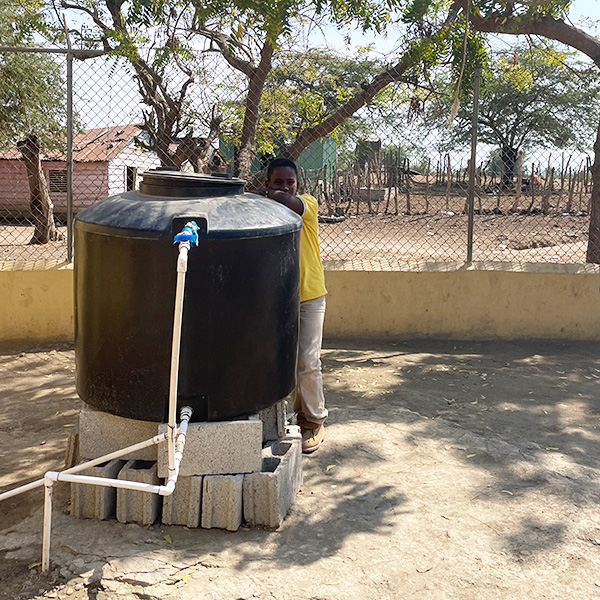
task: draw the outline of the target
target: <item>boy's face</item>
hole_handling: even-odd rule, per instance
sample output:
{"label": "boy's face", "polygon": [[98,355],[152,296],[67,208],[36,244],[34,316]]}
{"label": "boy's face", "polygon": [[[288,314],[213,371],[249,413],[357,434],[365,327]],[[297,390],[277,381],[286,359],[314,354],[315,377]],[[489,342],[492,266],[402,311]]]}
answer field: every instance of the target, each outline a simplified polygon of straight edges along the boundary
{"label": "boy's face", "polygon": [[296,173],[292,167],[276,167],[271,174],[267,182],[267,188],[274,190],[281,190],[286,192],[293,196],[296,195],[298,185]]}

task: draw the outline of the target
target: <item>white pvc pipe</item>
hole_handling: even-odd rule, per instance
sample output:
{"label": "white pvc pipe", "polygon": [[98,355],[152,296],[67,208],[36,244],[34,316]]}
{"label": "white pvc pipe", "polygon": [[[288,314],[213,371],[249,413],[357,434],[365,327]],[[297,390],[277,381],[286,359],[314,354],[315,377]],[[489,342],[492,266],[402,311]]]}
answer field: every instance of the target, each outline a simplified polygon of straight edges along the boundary
{"label": "white pvc pipe", "polygon": [[53,490],[53,481],[50,479],[44,479],[45,489],[44,511],[43,526],[42,553],[42,571],[47,572],[49,569],[49,565],[51,530],[52,502]]}
{"label": "white pvc pipe", "polygon": [[169,395],[168,422],[169,443],[168,448],[168,460],[169,472],[174,468],[175,438],[176,415],[180,350],[185,282],[188,258],[188,252],[190,248],[190,242],[180,242],[179,247],[179,254],[177,262],[177,277],[172,340],[171,365]]}
{"label": "white pvc pipe", "polygon": [[[154,444],[158,444],[164,441],[168,438],[168,432],[165,432],[146,440],[117,451],[110,453],[62,471],[62,473],[68,474],[75,473],[82,471],[108,461],[150,446]],[[0,501],[36,488],[44,485],[45,479],[41,479],[21,486],[0,494]]]}
{"label": "white pvc pipe", "polygon": [[162,495],[169,495],[173,493],[178,477],[181,463],[183,456],[183,451],[185,446],[188,424],[193,411],[190,407],[183,407],[181,411],[181,420],[180,427],[175,446],[174,459],[174,466],[172,471],[169,467],[169,476],[163,490],[159,492]]}
{"label": "white pvc pipe", "polygon": [[[42,570],[45,572],[49,570],[49,558],[51,527],[52,499],[52,487],[54,483],[59,481],[133,490],[142,492],[158,494],[164,496],[170,495],[174,492],[179,473],[179,468],[183,455],[188,424],[193,411],[190,407],[182,407],[180,415],[181,421],[176,443],[176,449],[174,453],[174,470],[169,469],[169,477],[165,485],[157,485],[131,481],[75,474],[72,469],[62,472],[48,471],[42,481],[45,485],[44,520],[42,546]],[[82,470],[90,467],[92,462],[98,464],[102,458],[129,451],[131,447],[77,466]],[[140,443],[145,445],[158,438],[160,442],[165,440],[167,434],[161,434],[150,440]]]}
{"label": "white pvc pipe", "polygon": [[[191,246],[189,241],[179,242],[179,252],[177,264],[177,278],[172,345],[167,433],[158,435],[146,441],[128,447],[66,470],[62,473],[75,473],[108,461],[168,439],[168,462],[169,476],[174,472],[175,466],[176,420],[179,362],[184,294],[189,250]],[[0,494],[0,501],[42,486],[44,482],[43,478]]]}
{"label": "white pvc pipe", "polygon": [[[187,427],[193,411],[190,407],[183,407],[181,411],[181,424],[177,439],[177,448],[175,454],[175,468],[168,478],[167,484],[163,485],[148,484],[139,482],[134,482],[127,480],[106,478],[102,477],[80,475],[66,471],[61,472],[53,471],[47,472],[43,481],[46,482],[61,482],[80,483],[101,486],[133,490],[164,495],[170,495],[173,491],[178,477],[179,469],[183,454],[186,438]],[[170,492],[167,491],[167,487],[172,488]],[[91,465],[84,463],[87,468]]]}
{"label": "white pvc pipe", "polygon": [[50,480],[54,482],[60,482],[79,483],[107,487],[125,489],[158,494],[163,486],[154,484],[148,484],[140,482],[135,482],[127,480],[115,479],[94,476],[90,476],[74,474],[67,474],[59,472],[55,472],[49,471],[45,476]]}
{"label": "white pvc pipe", "polygon": [[[42,551],[42,570],[46,573],[49,569],[53,484],[57,481],[103,486],[158,494],[165,496],[173,493],[178,477],[186,439],[187,427],[193,411],[190,407],[183,407],[180,416],[180,425],[176,439],[176,420],[179,362],[185,283],[190,242],[185,241],[179,243],[179,254],[177,264],[177,280],[173,328],[167,433],[92,460],[62,472],[48,471],[42,480],[25,485],[0,495],[1,500],[45,484],[45,494]],[[161,442],[168,438],[168,468],[169,476],[166,484],[161,486],[125,480],[79,475],[75,473],[153,444]]]}
{"label": "white pvc pipe", "polygon": [[43,525],[42,548],[42,572],[48,572],[50,564],[50,550],[51,528],[53,486],[54,482],[59,481],[78,483],[84,483],[94,485],[135,490],[144,492],[159,493],[161,486],[123,480],[95,477],[49,471],[44,479],[45,487],[45,495]]}

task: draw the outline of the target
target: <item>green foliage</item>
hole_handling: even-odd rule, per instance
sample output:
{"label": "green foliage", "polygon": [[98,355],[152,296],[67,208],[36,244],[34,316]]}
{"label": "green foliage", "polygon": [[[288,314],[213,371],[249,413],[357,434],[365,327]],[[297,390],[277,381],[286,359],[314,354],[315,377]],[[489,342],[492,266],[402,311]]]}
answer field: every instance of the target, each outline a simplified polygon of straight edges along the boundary
{"label": "green foliage", "polygon": [[430,9],[432,4],[432,0],[412,0],[404,9],[402,16],[402,21],[405,23],[419,23],[425,16]]}
{"label": "green foliage", "polygon": [[[402,0],[387,0],[387,2],[380,2],[368,0],[330,0],[329,9],[329,13],[333,22],[338,25],[342,26],[346,26],[355,21],[363,31],[373,30],[380,34],[384,31],[391,21],[391,16],[394,9],[402,6]],[[321,4],[321,0],[316,0],[316,8],[319,15],[322,11]]]}
{"label": "green foliage", "polygon": [[[10,52],[0,54],[0,147],[5,150],[14,147],[19,140],[34,132],[39,136],[42,148],[46,151],[57,149],[64,149],[65,141],[66,109],[66,98],[65,85],[61,67],[51,55],[46,54]],[[0,0],[0,43],[9,46],[33,45],[35,33],[51,32],[42,10],[44,5],[36,0]]]}
{"label": "green foliage", "polygon": [[[367,49],[355,56],[343,56],[331,50],[323,49],[314,49],[306,52],[294,53],[281,53],[276,60],[263,92],[256,138],[257,152],[264,154],[276,154],[293,141],[298,132],[319,124],[355,94],[361,91],[366,84],[383,69],[383,64],[367,56]],[[336,141],[338,152],[354,147],[354,142],[358,137],[370,135],[374,129],[394,126],[405,116],[398,111],[398,105],[407,100],[405,85],[387,86],[377,94],[365,109],[352,115],[330,134]],[[223,106],[224,121],[228,126],[227,141],[236,146],[240,144],[242,123],[244,115],[244,103],[241,99]],[[223,90],[223,95],[230,97],[235,95],[234,90]]]}
{"label": "green foliage", "polygon": [[[600,98],[600,78],[595,68],[589,64],[577,62],[574,57],[551,47],[542,48],[517,46],[511,50],[501,52],[482,73],[479,109],[478,138],[480,142],[489,143],[513,153],[520,150],[553,146],[560,149],[569,146],[582,149],[589,148],[598,119],[598,105]],[[447,92],[440,95],[436,104],[429,107],[427,125],[441,127],[447,119],[452,98],[452,85],[447,77],[436,80],[438,88]],[[460,108],[448,142],[448,149],[467,144],[470,140],[472,101],[469,97]]]}
{"label": "green foliage", "polygon": [[46,3],[42,0],[0,0],[0,45],[7,46],[31,45],[34,34],[41,34],[47,39],[56,39],[56,31],[49,25],[44,11],[48,8]]}
{"label": "green foliage", "polygon": [[511,1],[507,0],[502,1],[494,0],[474,0],[472,9],[475,14],[480,15],[484,17],[497,16],[499,24],[504,25],[506,17],[511,16],[522,16],[532,20],[541,17],[547,16],[557,18],[564,18],[567,14],[572,0],[545,0],[542,2],[532,2],[528,0]]}
{"label": "green foliage", "polygon": [[[484,35],[475,31],[471,28],[467,28],[466,33],[466,46],[465,43],[465,22],[462,18],[457,25],[451,31],[449,35],[450,52],[453,80],[458,85],[461,70],[463,75],[460,81],[460,97],[464,99],[472,95],[474,79],[475,68],[479,67],[485,70],[488,65],[488,57],[486,47],[486,39]],[[453,96],[456,94],[454,89]]]}
{"label": "green foliage", "polygon": [[269,80],[269,87],[286,87],[295,97],[307,102],[309,96],[321,106],[321,111],[313,111],[313,116],[306,114],[304,125],[314,125],[321,121],[324,117],[358,91],[379,72],[383,69],[382,62],[369,58],[366,51],[354,56],[343,56],[332,50],[324,49],[313,49],[305,52],[282,55],[277,59]]}
{"label": "green foliage", "polygon": [[[285,143],[291,142],[297,132],[320,123],[362,89],[384,67],[380,62],[367,57],[367,49],[355,56],[343,56],[331,50],[323,49],[313,49],[305,52],[282,55],[277,60],[265,89],[265,97],[269,98],[275,91],[280,94],[290,115]],[[343,147],[348,139],[369,128],[362,117],[353,115],[332,133],[339,147]],[[378,106],[386,104],[385,91],[372,100],[371,106],[375,111]],[[375,124],[374,118],[369,124],[372,128]]]}
{"label": "green foliage", "polygon": [[297,15],[301,5],[294,3],[290,0],[266,0],[262,1],[244,0],[235,0],[231,2],[222,2],[214,0],[207,3],[196,0],[192,0],[191,5],[194,11],[193,22],[198,23],[216,25],[221,31],[226,32],[235,40],[240,41],[251,30],[259,30],[266,40],[275,46],[280,35],[291,33],[291,22]]}
{"label": "green foliage", "polygon": [[172,11],[176,10],[181,3],[175,2],[166,3],[162,1],[152,0],[133,0],[130,5],[127,11],[127,21],[141,25],[145,27],[152,27],[159,23],[164,23],[168,21]]}
{"label": "green foliage", "polygon": [[16,142],[32,132],[38,133],[43,150],[64,149],[65,139],[66,109],[65,88],[60,66],[49,55],[16,53],[0,54],[0,131],[0,147],[7,149],[15,146]]}

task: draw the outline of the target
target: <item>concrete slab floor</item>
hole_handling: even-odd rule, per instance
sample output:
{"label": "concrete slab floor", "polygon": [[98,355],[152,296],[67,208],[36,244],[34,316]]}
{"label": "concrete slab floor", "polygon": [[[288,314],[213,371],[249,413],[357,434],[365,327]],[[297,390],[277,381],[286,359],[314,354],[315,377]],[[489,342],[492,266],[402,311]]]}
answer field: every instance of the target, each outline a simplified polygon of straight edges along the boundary
{"label": "concrete slab floor", "polygon": [[[330,411],[323,448],[303,459],[304,483],[287,519],[277,531],[246,529],[232,532],[79,520],[65,514],[69,497],[66,486],[58,485],[51,547],[52,573],[40,575],[42,489],[0,503],[0,598],[130,599],[143,597],[167,600],[277,598],[284,600],[369,598],[374,599],[531,599],[552,598],[586,599],[600,596],[600,522],[597,508],[600,497],[600,343],[403,341],[373,341],[327,343],[323,353],[326,394]],[[0,356],[0,490],[6,490],[61,466],[67,440],[81,405],[74,392],[74,357],[71,349],[3,352]]]}

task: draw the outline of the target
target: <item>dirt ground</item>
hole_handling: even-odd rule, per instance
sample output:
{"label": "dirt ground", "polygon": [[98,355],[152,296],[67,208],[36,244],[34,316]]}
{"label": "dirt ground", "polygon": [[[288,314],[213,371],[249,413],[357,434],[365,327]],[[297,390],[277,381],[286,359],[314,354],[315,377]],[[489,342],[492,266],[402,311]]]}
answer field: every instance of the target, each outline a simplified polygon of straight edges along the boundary
{"label": "dirt ground", "polygon": [[[326,343],[324,351],[324,372],[329,415],[325,445],[316,453],[303,459],[304,483],[286,521],[278,531],[243,528],[234,533],[222,531],[77,520],[68,516],[68,489],[58,484],[51,550],[52,572],[40,575],[42,489],[0,503],[0,598],[14,600],[29,598],[149,600],[249,600],[254,598],[288,600],[397,599],[600,599],[599,438],[600,416],[600,344],[533,342],[371,341]],[[68,434],[74,429],[81,404],[74,391],[74,353],[69,347],[23,352],[7,349],[0,353],[0,489],[7,490],[62,465]]]}
{"label": "dirt ground", "polygon": [[[324,260],[395,261],[401,262],[420,261],[457,261],[466,260],[468,235],[468,216],[463,214],[440,214],[433,215],[418,214],[406,215],[348,216],[344,221],[336,223],[321,223],[320,228],[321,253]],[[569,263],[584,264],[586,259],[589,219],[585,216],[563,215],[546,216],[540,215],[507,215],[485,214],[474,218],[473,261],[491,261]]]}

